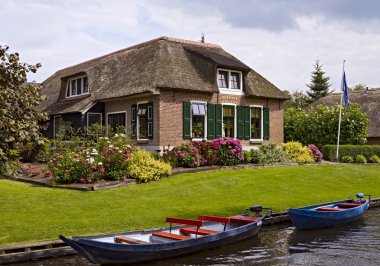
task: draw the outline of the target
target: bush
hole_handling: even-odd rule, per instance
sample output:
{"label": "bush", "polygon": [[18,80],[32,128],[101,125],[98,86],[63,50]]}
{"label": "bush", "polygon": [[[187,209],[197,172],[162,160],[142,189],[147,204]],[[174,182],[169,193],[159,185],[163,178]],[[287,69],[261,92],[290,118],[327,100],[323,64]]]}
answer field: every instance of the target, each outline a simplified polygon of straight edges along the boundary
{"label": "bush", "polygon": [[[337,131],[339,119],[339,105],[329,107],[322,105],[318,105],[316,109],[310,108],[306,113],[303,109],[290,108],[285,111],[284,118],[284,125],[285,141],[298,141],[304,144],[313,143],[320,148],[328,144],[333,144],[337,142]],[[367,136],[369,119],[367,114],[364,113],[360,105],[352,103],[350,108],[343,108],[342,113],[341,131],[340,144],[353,144],[357,145],[364,144]]]}
{"label": "bush", "polygon": [[140,151],[137,151],[130,157],[129,176],[131,178],[137,179],[143,182],[146,182],[152,180],[157,180],[164,176],[170,175],[171,171],[171,166],[168,164],[154,159],[150,153],[146,151]]}
{"label": "bush", "polygon": [[304,163],[311,163],[315,161],[313,155],[312,157],[311,149],[305,146],[303,147],[301,143],[297,142],[289,142],[282,145],[282,149],[286,152],[291,160],[295,162],[303,164]]}
{"label": "bush", "polygon": [[216,164],[221,165],[229,166],[232,165],[236,165],[243,161],[244,159],[242,152],[242,146],[239,140],[231,138],[225,137],[224,138],[220,138],[213,140],[212,145],[215,151],[216,159]]}
{"label": "bush", "polygon": [[95,160],[97,163],[97,167],[93,170],[98,170],[102,178],[113,180],[117,180],[121,179],[125,177],[128,170],[129,162],[128,158],[132,156],[132,153],[137,150],[131,146],[127,146],[122,149],[116,146],[112,146],[105,147]]}
{"label": "bush", "polygon": [[342,162],[347,163],[353,163],[354,161],[352,157],[350,156],[343,156],[341,159]]}
{"label": "bush", "polygon": [[264,155],[261,151],[260,149],[251,149],[250,151],[251,159],[251,163],[255,164],[259,164],[259,163],[264,161]]}
{"label": "bush", "polygon": [[51,142],[48,138],[44,138],[42,142],[38,144],[36,143],[19,144],[17,148],[18,151],[20,156],[20,160],[24,162],[33,162],[37,161],[41,162],[45,162],[49,161],[52,157],[51,146]]}
{"label": "bush", "polygon": [[369,158],[369,162],[374,163],[380,163],[380,157],[376,155],[374,155]]}
{"label": "bush", "polygon": [[357,163],[367,163],[367,160],[365,156],[361,155],[357,155],[355,161]]}
{"label": "bush", "polygon": [[252,159],[251,152],[246,150],[244,150],[243,153],[244,158],[243,162],[246,163],[244,164],[251,163]]}
{"label": "bush", "polygon": [[[345,156],[351,156],[354,158],[358,155],[363,155],[367,158],[369,158],[374,155],[380,156],[380,145],[340,145],[339,148],[339,159],[340,159]],[[322,148],[322,152],[324,156],[325,159],[331,161],[336,161],[336,150],[337,146],[335,145],[327,145]]]}
{"label": "bush", "polygon": [[322,161],[323,157],[323,155],[321,151],[319,151],[319,149],[313,144],[309,144],[308,146],[311,150],[313,158],[314,156],[314,161],[318,162]]}
{"label": "bush", "polygon": [[260,151],[260,161],[258,162],[265,164],[276,163],[280,163],[289,162],[289,158],[286,152],[284,151],[274,143],[268,142],[263,142],[259,149]]}
{"label": "bush", "polygon": [[190,141],[173,148],[171,151],[168,151],[169,156],[168,157],[170,158],[179,166],[190,168],[195,168],[202,165],[202,162],[205,163],[205,159],[201,157],[199,149],[196,145],[192,144],[194,143]]}

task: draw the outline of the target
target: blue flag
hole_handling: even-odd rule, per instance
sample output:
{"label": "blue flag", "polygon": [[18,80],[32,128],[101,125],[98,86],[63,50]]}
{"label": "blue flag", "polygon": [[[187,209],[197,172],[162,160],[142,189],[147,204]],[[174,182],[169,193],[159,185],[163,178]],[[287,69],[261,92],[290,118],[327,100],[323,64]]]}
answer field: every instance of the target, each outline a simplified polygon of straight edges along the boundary
{"label": "blue flag", "polygon": [[345,71],[343,74],[343,89],[344,95],[345,107],[348,108],[350,107],[349,100],[349,93],[347,84],[346,80]]}

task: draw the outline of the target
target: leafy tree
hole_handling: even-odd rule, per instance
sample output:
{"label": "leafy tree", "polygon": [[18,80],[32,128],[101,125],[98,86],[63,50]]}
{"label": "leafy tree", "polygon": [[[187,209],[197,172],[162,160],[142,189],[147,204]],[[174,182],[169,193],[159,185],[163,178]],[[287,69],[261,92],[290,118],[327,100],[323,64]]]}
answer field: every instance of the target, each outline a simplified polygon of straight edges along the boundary
{"label": "leafy tree", "polygon": [[363,92],[367,89],[367,85],[363,84],[358,84],[354,86],[349,88],[349,91],[352,92],[358,92],[362,91]]}
{"label": "leafy tree", "polygon": [[306,85],[308,86],[310,90],[306,92],[309,98],[310,98],[308,102],[311,103],[317,100],[330,94],[332,93],[329,90],[329,89],[331,85],[329,82],[330,78],[331,77],[325,76],[325,72],[322,70],[322,66],[324,66],[319,63],[319,60],[316,60],[316,62],[314,66],[314,70],[312,73],[311,79],[311,83]]}
{"label": "leafy tree", "polygon": [[7,53],[8,47],[4,46],[0,46],[0,174],[14,175],[18,169],[18,159],[17,145],[35,142],[41,144],[43,143],[39,130],[39,126],[38,122],[46,119],[46,115],[34,109],[44,98],[41,94],[39,87],[32,84],[26,83],[27,79],[27,74],[30,72],[35,73],[41,64],[33,65],[25,63],[21,63],[19,57],[19,53]]}
{"label": "leafy tree", "polygon": [[299,108],[304,109],[308,106],[309,103],[308,102],[309,99],[307,95],[301,91],[297,91],[297,89],[295,92],[291,93],[290,92],[285,90],[284,92],[288,94],[290,97],[290,99],[285,102],[284,107],[285,110],[291,107],[295,108]]}
{"label": "leafy tree", "polygon": [[[320,150],[324,145],[331,144],[336,144],[337,140],[337,136],[339,119],[339,105],[329,107],[322,105],[318,105],[316,109],[311,108],[306,112],[301,109],[290,108],[285,111],[284,119],[285,141],[298,141],[304,144],[315,144]],[[360,105],[352,103],[349,108],[342,109],[342,116],[341,129],[340,144],[352,144],[356,145],[361,144],[365,144],[368,131],[368,126],[369,120],[368,115],[364,113]]]}

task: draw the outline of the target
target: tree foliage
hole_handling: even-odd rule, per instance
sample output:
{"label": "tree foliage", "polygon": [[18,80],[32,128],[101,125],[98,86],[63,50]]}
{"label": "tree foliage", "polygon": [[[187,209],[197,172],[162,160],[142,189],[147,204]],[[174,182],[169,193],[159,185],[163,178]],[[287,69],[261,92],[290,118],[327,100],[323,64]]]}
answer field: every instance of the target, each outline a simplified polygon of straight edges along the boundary
{"label": "tree foliage", "polygon": [[311,80],[310,84],[307,84],[307,86],[311,90],[307,91],[307,94],[309,98],[309,103],[311,103],[317,100],[330,94],[329,87],[330,89],[331,84],[329,83],[330,77],[326,76],[325,77],[325,73],[322,69],[322,66],[324,66],[319,63],[319,60],[316,60],[316,62],[314,66],[314,70],[312,73]]}
{"label": "tree foliage", "polygon": [[35,73],[41,64],[33,65],[25,63],[20,63],[19,53],[7,53],[8,47],[0,46],[0,174],[14,175],[18,169],[18,158],[17,145],[33,142],[42,142],[38,122],[42,120],[46,119],[46,115],[36,110],[35,107],[44,99],[38,86],[26,83],[27,79],[27,74],[30,72]]}
{"label": "tree foliage", "polygon": [[285,102],[284,107],[285,110],[291,107],[303,109],[305,109],[308,105],[309,98],[308,97],[304,92],[295,90],[295,92],[291,93],[290,92],[285,90],[284,92],[288,94],[290,97],[290,99]]}
{"label": "tree foliage", "polygon": [[[311,108],[306,112],[301,109],[290,108],[285,111],[284,121],[285,137],[285,142],[292,141],[298,141],[304,144],[315,144],[320,150],[324,145],[331,144],[336,144],[337,140],[339,117],[339,105],[329,107],[322,105],[318,105],[316,109]],[[365,143],[368,131],[368,126],[369,120],[368,115],[363,112],[361,106],[353,102],[349,108],[343,108],[342,113],[340,144],[354,144],[356,145]]]}

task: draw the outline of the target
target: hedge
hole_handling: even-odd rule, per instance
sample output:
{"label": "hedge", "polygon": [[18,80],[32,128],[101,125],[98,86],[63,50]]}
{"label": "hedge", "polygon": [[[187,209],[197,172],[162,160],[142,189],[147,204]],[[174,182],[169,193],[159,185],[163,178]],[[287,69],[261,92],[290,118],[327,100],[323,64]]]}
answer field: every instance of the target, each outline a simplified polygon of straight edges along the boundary
{"label": "hedge", "polygon": [[[363,155],[366,157],[367,161],[371,156],[376,155],[380,157],[380,145],[340,145],[339,148],[339,159],[340,161],[342,157],[346,156],[350,156],[355,159],[357,155]],[[325,145],[321,150],[323,154],[325,160],[332,161],[336,161],[336,151],[337,145]]]}

